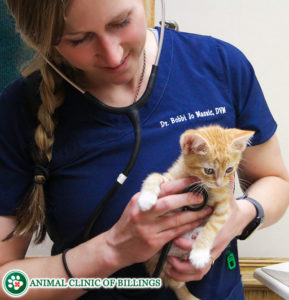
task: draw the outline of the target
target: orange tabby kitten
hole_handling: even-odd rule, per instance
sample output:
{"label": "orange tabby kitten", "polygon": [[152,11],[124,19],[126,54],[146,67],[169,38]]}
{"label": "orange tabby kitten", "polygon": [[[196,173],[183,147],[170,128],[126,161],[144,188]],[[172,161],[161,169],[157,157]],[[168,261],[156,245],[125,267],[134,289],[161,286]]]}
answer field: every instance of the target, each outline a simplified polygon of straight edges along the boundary
{"label": "orange tabby kitten", "polygon": [[[231,194],[229,182],[231,177],[238,167],[242,154],[254,132],[235,129],[225,129],[219,126],[208,126],[199,128],[195,130],[188,130],[183,133],[180,139],[182,154],[168,171],[164,174],[154,173],[148,176],[144,181],[138,203],[141,210],[149,210],[157,201],[161,183],[185,177],[195,176],[200,179],[200,184],[208,191],[208,205],[215,209],[204,226],[196,229],[184,235],[187,238],[193,238],[197,235],[194,243],[191,252],[187,253],[173,245],[168,255],[174,255],[185,259],[189,258],[193,266],[197,268],[202,268],[211,261],[210,252],[216,236],[228,219],[230,212],[230,202]],[[160,276],[163,280],[164,285],[172,288],[175,292],[179,300],[190,300],[197,299],[188,290],[184,282],[178,282],[168,277],[163,270]],[[157,254],[145,263],[149,273],[152,274],[154,270],[160,254]],[[166,268],[168,263],[166,263],[164,269]]]}

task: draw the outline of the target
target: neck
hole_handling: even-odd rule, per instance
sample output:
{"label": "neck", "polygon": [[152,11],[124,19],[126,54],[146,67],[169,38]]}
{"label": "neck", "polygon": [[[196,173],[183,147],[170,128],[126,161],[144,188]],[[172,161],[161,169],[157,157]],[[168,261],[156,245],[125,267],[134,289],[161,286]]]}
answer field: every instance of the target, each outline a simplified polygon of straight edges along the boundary
{"label": "neck", "polygon": [[144,66],[144,51],[140,56],[136,72],[132,79],[125,83],[119,84],[114,84],[100,81],[99,78],[95,78],[94,74],[80,74],[79,78],[81,86],[83,89],[88,91],[94,96],[104,103],[110,106],[115,107],[123,107],[128,106],[137,101],[142,95],[145,91],[150,74],[152,65],[154,63],[157,52],[157,46],[154,34],[147,30],[147,37],[145,46],[146,50],[146,58],[145,69]]}

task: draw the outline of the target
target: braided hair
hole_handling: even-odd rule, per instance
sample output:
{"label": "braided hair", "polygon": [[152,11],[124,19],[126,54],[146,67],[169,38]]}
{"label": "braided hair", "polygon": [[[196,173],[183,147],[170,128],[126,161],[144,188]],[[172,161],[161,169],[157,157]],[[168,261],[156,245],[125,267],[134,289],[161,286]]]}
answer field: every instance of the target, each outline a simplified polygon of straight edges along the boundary
{"label": "braided hair", "polygon": [[64,100],[63,80],[42,58],[43,56],[47,58],[60,69],[63,67],[64,63],[61,57],[53,47],[59,43],[64,27],[65,11],[69,3],[69,0],[6,0],[8,7],[16,21],[17,27],[24,41],[37,52],[30,68],[26,69],[23,75],[27,75],[36,69],[40,69],[42,78],[39,88],[41,102],[37,114],[38,124],[35,129],[34,138],[34,146],[31,151],[31,156],[34,162],[35,174],[30,186],[24,198],[17,209],[16,214],[17,223],[15,229],[4,239],[6,240],[14,236],[21,236],[35,233],[35,243],[41,243],[45,237],[46,231],[45,206],[44,185],[49,176],[49,165],[52,159],[52,152],[54,141],[54,133],[57,121],[55,117],[55,112],[57,108],[61,106]]}

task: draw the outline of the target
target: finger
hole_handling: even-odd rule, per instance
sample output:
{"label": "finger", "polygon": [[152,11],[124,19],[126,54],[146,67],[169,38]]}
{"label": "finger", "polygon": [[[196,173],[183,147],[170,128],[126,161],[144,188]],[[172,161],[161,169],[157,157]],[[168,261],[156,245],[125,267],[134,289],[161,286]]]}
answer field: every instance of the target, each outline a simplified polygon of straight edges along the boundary
{"label": "finger", "polygon": [[155,213],[155,214],[159,216],[163,215],[167,213],[183,207],[186,206],[194,205],[203,203],[203,196],[200,194],[196,194],[191,192],[187,192],[189,193],[171,195],[160,198],[158,200],[154,206],[151,211]]}
{"label": "finger", "polygon": [[180,273],[187,274],[191,275],[197,273],[199,270],[193,267],[190,261],[188,260],[182,260],[174,256],[169,256],[168,255],[167,260],[171,266],[176,271]]}
{"label": "finger", "polygon": [[211,214],[212,210],[213,209],[209,207],[205,207],[205,208],[199,211],[194,212],[190,211],[177,212],[169,215],[161,216],[158,219],[157,224],[158,228],[158,232],[164,231],[169,229],[176,228],[183,225],[194,222],[199,221],[203,223],[207,217]]}
{"label": "finger", "polygon": [[172,240],[198,227],[204,222],[199,220],[192,223],[190,223],[177,227],[164,231],[158,233],[160,239],[162,240],[163,244],[167,243],[167,242]]}
{"label": "finger", "polygon": [[205,276],[203,275],[207,274],[211,267],[211,265],[209,264],[202,269],[195,269],[191,274],[180,272],[172,266],[172,267],[165,270],[165,273],[173,279],[177,281],[181,281],[186,282],[191,281],[200,280]]}
{"label": "finger", "polygon": [[175,245],[179,248],[186,251],[191,251],[194,241],[195,240],[180,237],[178,238],[177,238],[173,240],[173,244]]}
{"label": "finger", "polygon": [[193,183],[195,183],[201,181],[196,177],[186,177],[188,178],[184,178],[171,181],[167,182],[161,184],[160,189],[159,198],[169,195],[177,194],[182,192],[187,186]]}
{"label": "finger", "polygon": [[230,178],[229,183],[230,189],[233,191],[235,187],[235,174],[233,174]]}
{"label": "finger", "polygon": [[211,264],[214,264],[219,257],[223,252],[226,247],[220,247],[222,248],[217,247],[213,247],[213,250],[212,248],[210,252],[211,258]]}

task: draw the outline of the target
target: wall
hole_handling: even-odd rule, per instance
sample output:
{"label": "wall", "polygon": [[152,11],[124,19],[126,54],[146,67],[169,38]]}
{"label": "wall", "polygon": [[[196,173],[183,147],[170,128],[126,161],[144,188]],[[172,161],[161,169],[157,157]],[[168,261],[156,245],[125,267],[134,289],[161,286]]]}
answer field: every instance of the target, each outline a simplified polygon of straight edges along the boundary
{"label": "wall", "polygon": [[154,24],[154,17],[155,13],[154,9],[155,7],[154,0],[142,0],[143,2],[146,13],[147,26],[152,27]]}
{"label": "wall", "polygon": [[16,79],[20,77],[19,66],[23,64],[26,60],[31,58],[33,54],[31,50],[27,48],[21,40],[20,36],[15,29],[15,23],[4,1],[0,0],[0,92],[10,83]]}
{"label": "wall", "polygon": [[[289,116],[289,17],[289,0],[283,0],[204,0],[200,1],[192,0],[166,0],[166,20],[172,19],[178,22],[180,30],[213,36],[224,40],[236,46],[246,55],[253,65],[266,98],[273,114],[279,125],[277,133],[279,137],[281,148],[286,165],[289,169]],[[289,212],[287,211],[283,218],[275,225],[257,232],[247,241],[239,242],[240,256],[247,257],[289,257]],[[156,0],[156,25],[160,19],[160,0]],[[274,198],[271,203],[274,205]]]}

